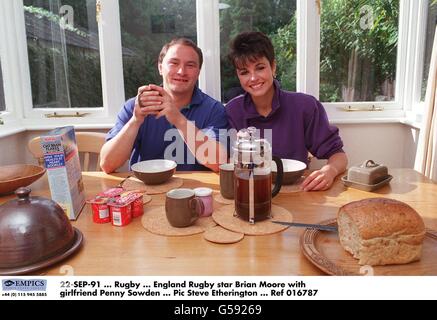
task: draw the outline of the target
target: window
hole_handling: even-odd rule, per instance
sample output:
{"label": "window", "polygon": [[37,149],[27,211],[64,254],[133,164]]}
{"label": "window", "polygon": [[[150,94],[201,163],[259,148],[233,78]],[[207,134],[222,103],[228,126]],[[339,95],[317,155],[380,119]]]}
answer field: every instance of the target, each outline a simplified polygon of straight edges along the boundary
{"label": "window", "polygon": [[163,45],[175,37],[182,36],[189,38],[197,43],[196,18],[196,0],[132,0],[130,1],[119,1],[120,12],[121,37],[123,49],[123,67],[125,94],[126,98],[132,97],[136,95],[139,86],[151,83],[159,84],[163,82],[158,72],[157,65],[158,56]]}
{"label": "window", "polygon": [[219,4],[220,14],[220,29],[221,73],[222,101],[226,102],[236,94],[240,92],[240,86],[232,64],[228,61],[227,56],[230,43],[237,34],[244,31],[260,31],[268,35],[272,41],[275,48],[275,52],[277,65],[277,78],[281,83],[282,88],[288,90],[295,91],[296,87],[296,0],[275,1],[267,0],[250,0],[245,1],[233,0],[224,0]]}
{"label": "window", "polygon": [[[162,83],[157,68],[157,56],[163,44],[176,36],[186,36],[199,44],[204,54],[204,63],[199,80],[199,87],[205,92],[225,102],[230,98],[229,90],[240,85],[228,57],[229,42],[241,31],[260,30],[271,38],[275,47],[277,63],[277,77],[284,89],[312,94],[323,102],[330,119],[355,122],[399,119],[414,113],[425,92],[437,13],[437,0],[400,1],[396,0],[189,0],[16,0],[0,1],[0,26],[1,62],[3,87],[0,86],[0,109],[4,111],[1,117],[5,123],[0,130],[17,125],[27,129],[71,124],[103,128],[112,126],[117,113],[125,100],[135,95],[139,86],[148,83]],[[349,105],[360,111],[376,110],[381,112],[344,112]],[[77,112],[87,114],[86,118],[73,119]],[[52,118],[54,111],[61,115],[62,119]],[[5,95],[9,107],[5,108]]]}
{"label": "window", "polygon": [[425,98],[427,84],[428,76],[430,65],[432,50],[437,22],[437,1],[433,0],[435,1],[430,1],[428,11],[427,23],[426,32],[425,57],[423,72],[423,77],[421,95],[422,102]]}
{"label": "window", "polygon": [[395,100],[396,61],[397,63],[399,1],[387,0],[366,1],[358,0],[323,0],[321,9],[320,32],[320,100],[326,102],[388,101]]}
{"label": "window", "polygon": [[5,111],[5,102],[4,93],[3,80],[1,64],[1,59],[0,61],[0,112]]}
{"label": "window", "polygon": [[33,108],[97,108],[103,106],[102,97],[102,86],[100,66],[99,39],[96,18],[96,4],[94,0],[39,0],[24,0],[24,12],[26,28],[27,44],[32,93]]}

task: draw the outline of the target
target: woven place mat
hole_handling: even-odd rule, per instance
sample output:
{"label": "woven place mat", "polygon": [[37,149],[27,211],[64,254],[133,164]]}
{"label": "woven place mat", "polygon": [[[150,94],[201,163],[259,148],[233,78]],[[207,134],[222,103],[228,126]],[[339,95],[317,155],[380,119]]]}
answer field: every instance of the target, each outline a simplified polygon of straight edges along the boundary
{"label": "woven place mat", "polygon": [[133,177],[129,177],[126,181],[124,181],[122,185],[125,190],[138,190],[146,193],[150,195],[159,194],[165,193],[173,189],[181,187],[183,185],[183,181],[181,178],[175,177],[170,178],[167,182],[157,185],[145,185],[142,181],[138,179]]}
{"label": "woven place mat", "polygon": [[211,242],[217,243],[220,244],[226,244],[235,243],[240,241],[244,238],[244,234],[242,233],[238,233],[231,231],[227,230],[220,226],[216,226],[214,227],[209,229],[205,231],[204,236],[205,239]]}
{"label": "woven place mat", "polygon": [[234,204],[234,200],[232,199],[227,199],[222,196],[220,192],[217,193],[213,196],[214,200],[222,204]]}
{"label": "woven place mat", "polygon": [[200,218],[192,225],[187,227],[179,228],[172,227],[167,220],[164,206],[155,207],[145,208],[144,214],[141,220],[142,224],[144,228],[152,233],[159,235],[168,236],[187,236],[201,233],[210,228],[211,228],[217,225],[211,217]]}
{"label": "woven place mat", "polygon": [[[212,216],[216,223],[226,229],[239,233],[243,233],[247,235],[266,235],[279,232],[288,228],[288,226],[281,225],[273,223],[268,219],[252,224],[239,218],[234,216],[234,205],[227,205],[215,210]],[[272,205],[272,216],[274,220],[289,222],[292,222],[292,214],[286,209],[276,205]]]}
{"label": "woven place mat", "polygon": [[144,205],[148,203],[152,200],[152,197],[151,196],[147,194],[143,194],[143,203]]}

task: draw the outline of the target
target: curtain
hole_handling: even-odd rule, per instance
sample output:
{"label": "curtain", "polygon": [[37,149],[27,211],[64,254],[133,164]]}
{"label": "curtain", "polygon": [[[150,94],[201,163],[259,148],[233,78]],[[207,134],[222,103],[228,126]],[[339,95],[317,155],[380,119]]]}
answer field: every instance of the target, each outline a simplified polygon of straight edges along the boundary
{"label": "curtain", "polygon": [[419,171],[429,178],[437,182],[437,88],[437,25],[436,28],[432,52],[427,86],[425,100],[424,120],[419,137],[418,150],[416,156],[416,164],[415,169]]}

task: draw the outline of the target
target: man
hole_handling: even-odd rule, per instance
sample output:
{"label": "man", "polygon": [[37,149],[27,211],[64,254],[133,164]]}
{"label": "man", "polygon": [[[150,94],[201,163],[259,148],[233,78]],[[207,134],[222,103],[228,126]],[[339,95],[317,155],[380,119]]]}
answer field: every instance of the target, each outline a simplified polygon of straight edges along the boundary
{"label": "man", "polygon": [[112,172],[124,164],[126,160],[130,158],[130,165],[140,161],[161,158],[174,159],[178,164],[177,170],[203,170],[207,168],[218,172],[219,156],[226,158],[226,149],[218,142],[219,134],[219,129],[227,129],[228,124],[223,105],[217,101],[205,94],[196,86],[203,61],[202,53],[195,43],[185,38],[177,38],[166,44],[162,49],[158,59],[158,66],[159,72],[163,79],[163,87],[152,84],[140,87],[137,96],[128,100],[118,115],[116,123],[107,135],[107,141],[101,151],[101,167],[107,173]]}

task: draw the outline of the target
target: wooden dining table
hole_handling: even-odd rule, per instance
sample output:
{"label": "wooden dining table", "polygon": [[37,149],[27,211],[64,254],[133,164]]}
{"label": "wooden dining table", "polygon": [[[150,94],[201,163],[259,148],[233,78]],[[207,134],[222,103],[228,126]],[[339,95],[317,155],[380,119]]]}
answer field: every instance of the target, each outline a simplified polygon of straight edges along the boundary
{"label": "wooden dining table", "polygon": [[[305,229],[292,227],[274,234],[259,236],[246,236],[239,242],[231,244],[219,244],[210,242],[204,239],[203,234],[175,237],[156,235],[146,230],[141,223],[141,218],[135,218],[128,226],[118,227],[109,224],[98,224],[93,222],[91,206],[86,204],[77,220],[72,222],[73,226],[81,231],[84,237],[81,248],[73,255],[62,261],[43,269],[34,272],[35,275],[75,275],[178,276],[260,276],[321,275],[326,274],[308,260],[301,251],[300,238]],[[335,218],[340,207],[349,202],[366,198],[383,197],[399,200],[409,204],[422,216],[427,228],[437,230],[437,185],[421,174],[411,169],[391,169],[390,174],[394,177],[389,184],[373,192],[363,191],[344,186],[339,176],[329,190],[323,191],[280,193],[273,199],[273,203],[286,209],[293,214],[293,221],[305,223],[318,223],[322,221]],[[115,186],[130,173],[106,174],[102,172],[82,172],[86,198],[88,199],[109,188]],[[209,187],[219,192],[219,175],[211,172],[176,172],[175,176],[183,179],[183,188]],[[31,185],[32,196],[51,197],[46,175]],[[144,207],[163,206],[165,202],[165,193],[150,196],[153,200]],[[13,195],[0,197],[0,203],[13,199]],[[215,210],[223,205],[214,201]]]}

